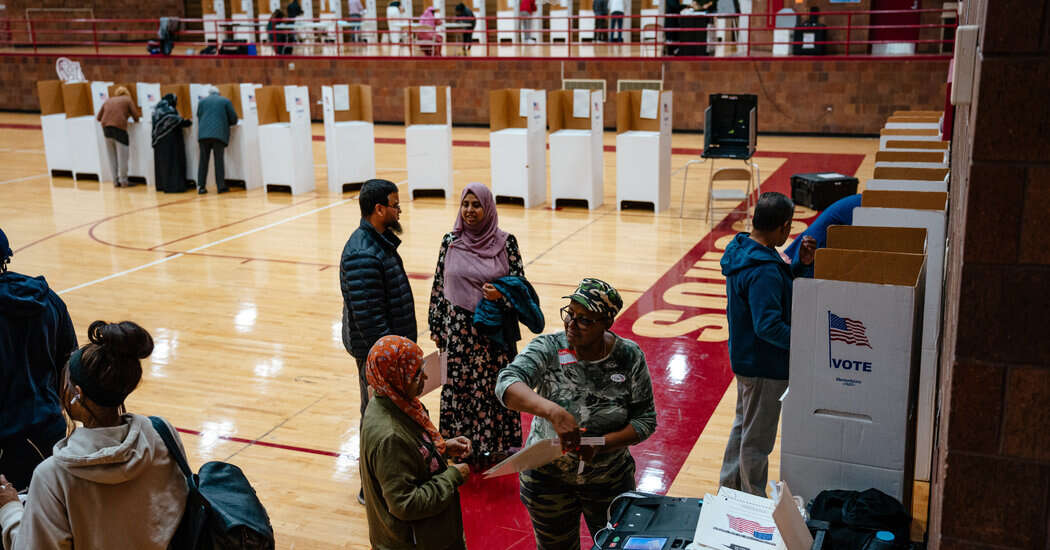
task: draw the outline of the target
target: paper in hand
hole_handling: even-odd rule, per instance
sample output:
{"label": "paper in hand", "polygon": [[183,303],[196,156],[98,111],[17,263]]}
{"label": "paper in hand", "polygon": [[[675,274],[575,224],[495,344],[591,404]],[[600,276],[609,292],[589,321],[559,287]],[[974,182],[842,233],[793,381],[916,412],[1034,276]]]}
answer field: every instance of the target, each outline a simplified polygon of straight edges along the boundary
{"label": "paper in hand", "polygon": [[423,370],[427,377],[421,396],[429,393],[447,382],[447,353],[436,351],[424,357]]}

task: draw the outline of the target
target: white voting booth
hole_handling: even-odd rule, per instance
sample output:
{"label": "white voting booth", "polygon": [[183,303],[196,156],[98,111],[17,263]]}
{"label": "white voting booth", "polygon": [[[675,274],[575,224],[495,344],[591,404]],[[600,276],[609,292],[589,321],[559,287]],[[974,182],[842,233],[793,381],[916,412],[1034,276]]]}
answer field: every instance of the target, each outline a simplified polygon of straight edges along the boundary
{"label": "white voting booth", "polygon": [[491,188],[495,197],[513,197],[522,199],[525,209],[545,203],[546,198],[547,179],[546,160],[546,94],[543,90],[521,89],[490,90],[490,144]]}
{"label": "white voting booth", "polygon": [[549,34],[542,41],[555,42],[560,40],[568,44],[571,40],[572,26],[573,4],[572,0],[552,0],[549,5]]}
{"label": "white voting booth", "polygon": [[[808,501],[825,489],[863,490],[874,487],[897,499],[910,510],[914,460],[915,400],[922,326],[924,282],[926,270],[925,231],[907,231],[892,239],[877,227],[870,238],[862,237],[869,228],[855,227],[850,248],[824,248],[817,251],[814,278],[799,278],[794,283],[791,320],[790,385],[782,407],[781,476],[795,494]],[[829,244],[835,243],[829,232]]]}
{"label": "white voting booth", "polygon": [[113,83],[107,82],[64,84],[63,89],[67,115],[68,142],[72,153],[74,178],[78,178],[85,175],[95,176],[99,181],[112,181],[113,177],[105,146],[102,129],[95,117],[102,105],[108,97],[108,87]]}
{"label": "white voting booth", "polygon": [[155,186],[155,167],[152,143],[152,116],[154,109],[161,97],[160,91],[161,87],[159,83],[141,83],[124,85],[130,90],[134,87],[135,91],[133,96],[142,115],[139,122],[130,124],[128,128],[130,148],[128,173],[130,177],[139,177],[144,178],[148,186]]}
{"label": "white voting booth", "polygon": [[889,141],[943,141],[938,129],[886,128],[880,129],[880,137],[879,150],[885,149]]}
{"label": "white voting booth", "polygon": [[308,89],[304,86],[264,86],[255,90],[258,110],[260,158],[262,183],[267,191],[285,189],[289,190],[293,195],[313,191],[314,185],[312,142]]}
{"label": "white voting booth", "polygon": [[942,151],[925,151],[921,150],[907,151],[891,151],[885,150],[876,152],[875,168],[933,168],[946,169],[950,167]]}
{"label": "white voting booth", "polygon": [[[196,182],[200,156],[199,145],[197,137],[198,135],[199,121],[197,117],[197,111],[200,100],[207,96],[209,92],[210,84],[189,83],[190,105],[192,117],[192,125],[186,134],[187,168],[187,176],[199,186],[202,182]],[[213,163],[209,163],[209,172],[213,171]]]}
{"label": "white voting booth", "polygon": [[940,329],[947,223],[947,192],[923,192],[867,190],[863,193],[862,205],[854,210],[853,225],[923,228],[928,233],[927,250],[928,257],[921,345],[921,362],[918,384],[918,401],[916,429],[915,479],[929,480],[933,445],[940,339]]}
{"label": "white voting booth", "polygon": [[[948,188],[949,168],[945,167],[936,168],[921,166],[910,166],[897,164],[893,166],[880,166],[877,161],[875,171],[875,178],[866,182],[866,189],[877,190],[920,191],[946,192]],[[937,152],[926,153],[935,157],[941,154]],[[884,155],[885,151],[877,154]]]}
{"label": "white voting booth", "polygon": [[653,203],[654,213],[666,210],[670,204],[670,176],[672,111],[672,92],[652,90],[621,91],[617,95],[617,117],[616,164],[617,169],[616,198],[617,209],[622,209],[624,201]]}
{"label": "white voting booth", "polygon": [[[256,91],[261,85],[246,83],[217,85],[222,96],[230,100],[238,117],[238,123],[231,127],[229,141],[224,152],[225,169],[224,178],[227,183],[243,182],[245,189],[257,188],[262,185],[258,113]],[[214,162],[209,167],[209,179],[214,181]]]}
{"label": "white voting booth", "polygon": [[452,176],[451,89],[447,86],[420,86],[405,88],[406,159],[409,190],[410,197],[414,198],[417,191],[443,191],[445,198],[452,196],[453,189]]}
{"label": "white voting booth", "polygon": [[243,40],[248,43],[252,43],[256,42],[256,28],[253,23],[254,13],[255,12],[252,0],[231,0],[231,19],[239,24],[233,25],[233,38],[236,40]]}
{"label": "white voting booth", "polygon": [[554,90],[548,94],[548,121],[550,129],[551,189],[551,203],[555,208],[559,199],[587,200],[589,209],[596,209],[603,204],[603,102],[602,91],[580,90]]}
{"label": "white voting booth", "polygon": [[375,177],[375,150],[371,87],[367,85],[345,85],[322,86],[322,96],[327,166],[327,179],[329,192],[342,193],[347,186],[362,183]]}
{"label": "white voting booth", "polygon": [[518,13],[518,0],[498,0],[497,5],[496,23],[497,33],[497,44],[507,40],[516,44],[519,40],[516,17]]}
{"label": "white voting booth", "polygon": [[223,31],[218,22],[225,19],[225,0],[202,0],[202,19],[204,32],[205,42],[218,42]]}
{"label": "white voting booth", "polygon": [[660,29],[663,10],[663,0],[643,0],[641,4],[640,15],[640,42],[653,41],[659,42],[663,40],[659,36],[659,27]]}
{"label": "white voting booth", "polygon": [[54,175],[58,173],[73,173],[73,167],[71,147],[67,134],[67,117],[63,97],[63,83],[59,80],[37,81],[37,89],[41,112],[41,127],[43,136],[45,157],[49,174]]}

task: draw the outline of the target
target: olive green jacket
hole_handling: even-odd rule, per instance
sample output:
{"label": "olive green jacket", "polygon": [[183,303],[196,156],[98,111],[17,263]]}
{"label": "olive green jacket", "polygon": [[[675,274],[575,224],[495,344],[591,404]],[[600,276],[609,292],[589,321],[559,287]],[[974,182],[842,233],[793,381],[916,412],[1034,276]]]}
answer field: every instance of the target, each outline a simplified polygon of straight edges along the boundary
{"label": "olive green jacket", "polygon": [[445,458],[439,454],[426,432],[388,398],[380,396],[369,401],[362,423],[360,464],[363,489],[365,496],[370,540],[375,550],[440,550],[465,548],[463,526],[457,487],[463,484],[464,478],[457,469],[448,466]]}

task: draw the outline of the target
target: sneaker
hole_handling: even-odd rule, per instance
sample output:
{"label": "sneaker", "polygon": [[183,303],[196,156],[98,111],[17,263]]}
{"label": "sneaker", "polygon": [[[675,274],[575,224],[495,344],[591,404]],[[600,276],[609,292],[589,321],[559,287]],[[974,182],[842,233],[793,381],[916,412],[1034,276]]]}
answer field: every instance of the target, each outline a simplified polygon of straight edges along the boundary
{"label": "sneaker", "polygon": [[198,187],[197,193],[200,195],[206,194],[207,192],[207,191],[205,187]]}
{"label": "sneaker", "polygon": [[359,493],[357,497],[357,501],[362,505],[366,505],[365,496],[364,497],[363,487],[359,492]]}

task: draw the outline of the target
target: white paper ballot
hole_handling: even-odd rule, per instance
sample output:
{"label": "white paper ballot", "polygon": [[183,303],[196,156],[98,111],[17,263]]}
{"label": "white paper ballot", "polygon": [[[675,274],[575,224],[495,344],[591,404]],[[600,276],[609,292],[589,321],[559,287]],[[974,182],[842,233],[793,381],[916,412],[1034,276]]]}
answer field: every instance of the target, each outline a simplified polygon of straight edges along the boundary
{"label": "white paper ballot", "polygon": [[436,351],[424,357],[423,369],[427,377],[423,390],[421,395],[425,395],[437,388],[447,383],[447,353],[443,353]]}
{"label": "white paper ballot", "polygon": [[577,89],[573,91],[573,118],[588,118],[590,115],[590,90],[583,90]]}
{"label": "white paper ballot", "polygon": [[640,118],[647,119],[656,119],[658,114],[659,100],[659,92],[656,90],[647,89],[642,90],[640,112]]}
{"label": "white paper ballot", "polygon": [[[517,473],[525,470],[537,468],[552,462],[562,456],[560,441],[556,438],[551,438],[538,441],[528,446],[492,467],[483,474],[485,478],[495,477]],[[604,445],[605,437],[581,437],[581,445],[589,446]]]}
{"label": "white paper ballot", "polygon": [[350,109],[349,86],[347,85],[340,85],[338,84],[333,86],[334,98],[334,109],[338,111],[345,111]]}
{"label": "white paper ballot", "polygon": [[284,88],[285,108],[287,112],[292,113],[296,111],[295,104],[296,106],[295,100],[298,95],[298,90],[296,85],[286,85]]}
{"label": "white paper ballot", "polygon": [[532,91],[533,90],[521,88],[519,92],[519,117],[528,117],[529,111],[529,104],[530,106],[529,96]]}
{"label": "white paper ballot", "polygon": [[419,93],[420,113],[437,113],[437,101],[436,86],[421,86],[419,89]]}
{"label": "white paper ballot", "polygon": [[780,535],[772,516],[774,506],[772,500],[722,488],[717,496],[706,494],[703,500],[703,505],[691,548],[710,548],[722,550],[729,548],[744,550],[774,550],[780,542]]}

